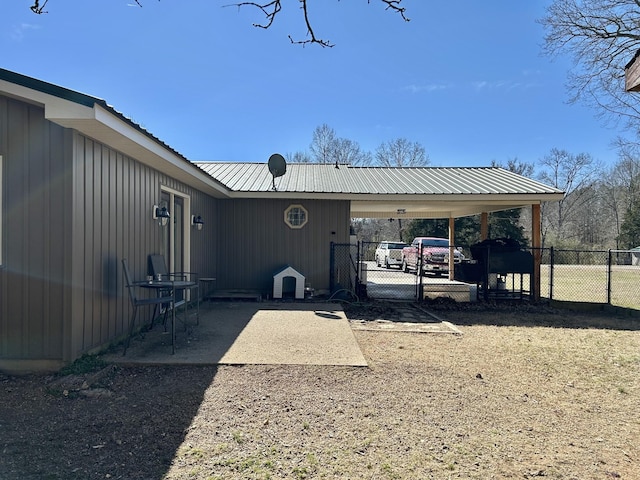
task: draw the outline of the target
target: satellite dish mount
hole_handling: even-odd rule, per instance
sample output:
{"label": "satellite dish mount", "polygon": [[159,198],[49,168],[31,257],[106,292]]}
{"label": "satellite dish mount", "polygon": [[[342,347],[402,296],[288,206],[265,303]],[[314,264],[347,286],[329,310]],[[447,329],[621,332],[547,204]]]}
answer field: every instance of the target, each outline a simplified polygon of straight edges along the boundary
{"label": "satellite dish mount", "polygon": [[271,155],[268,161],[268,166],[269,170],[272,175],[273,179],[273,190],[276,190],[275,182],[275,178],[282,176],[286,173],[286,162],[283,156],[276,153]]}

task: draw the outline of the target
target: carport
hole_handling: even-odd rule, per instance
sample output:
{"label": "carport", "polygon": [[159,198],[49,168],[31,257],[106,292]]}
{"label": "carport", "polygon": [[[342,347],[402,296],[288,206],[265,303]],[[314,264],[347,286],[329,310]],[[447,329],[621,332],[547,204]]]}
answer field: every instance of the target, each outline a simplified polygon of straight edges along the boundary
{"label": "carport", "polygon": [[[321,247],[321,237],[330,238],[332,244],[340,241],[334,230],[324,231],[321,223],[344,213],[331,206],[338,203],[347,205],[349,218],[449,219],[449,239],[454,237],[454,220],[459,217],[480,215],[481,239],[487,239],[489,213],[518,208],[531,208],[531,234],[533,251],[538,253],[541,246],[541,205],[545,202],[562,200],[564,193],[558,189],[498,167],[359,167],[341,164],[287,164],[285,174],[273,179],[265,163],[199,162],[198,166],[226,188],[230,199],[259,200],[261,205],[279,202],[289,202],[292,208],[304,209],[304,202],[316,202],[325,208],[318,213],[309,212],[309,216],[323,219],[313,237],[314,243]],[[529,290],[533,299],[538,299],[540,292],[540,253],[535,256],[535,265]],[[293,255],[302,253],[310,258],[309,252],[318,250],[309,249],[309,241],[293,244],[287,253]],[[455,265],[449,265],[449,280],[453,279]],[[347,255],[354,259],[350,245],[346,244]],[[286,233],[285,242],[299,235]],[[344,266],[339,275],[349,276]]]}
{"label": "carport", "polygon": [[[439,167],[435,168],[389,168],[384,170],[387,175],[386,182],[378,184],[376,193],[356,195],[351,202],[351,218],[449,219],[449,238],[451,247],[449,273],[449,285],[455,286],[453,256],[454,220],[459,217],[480,215],[481,241],[488,237],[488,213],[518,208],[529,208],[531,212],[531,226],[532,250],[534,254],[534,268],[530,287],[531,297],[535,300],[539,299],[540,291],[541,207],[543,202],[558,201],[565,195],[562,191],[498,167],[470,168]],[[443,284],[436,280],[435,284]]]}

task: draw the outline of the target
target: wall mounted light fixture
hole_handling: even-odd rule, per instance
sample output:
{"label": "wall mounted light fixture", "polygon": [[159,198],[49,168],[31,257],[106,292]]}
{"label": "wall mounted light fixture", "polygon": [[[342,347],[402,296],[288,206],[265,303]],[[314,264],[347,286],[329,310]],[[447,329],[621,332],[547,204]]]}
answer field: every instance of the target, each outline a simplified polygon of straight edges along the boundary
{"label": "wall mounted light fixture", "polygon": [[194,226],[198,230],[202,230],[204,223],[203,218],[199,215],[192,215],[192,226]]}
{"label": "wall mounted light fixture", "polygon": [[159,207],[158,205],[153,205],[153,219],[158,221],[159,226],[166,226],[168,223],[170,218],[170,214],[166,206]]}

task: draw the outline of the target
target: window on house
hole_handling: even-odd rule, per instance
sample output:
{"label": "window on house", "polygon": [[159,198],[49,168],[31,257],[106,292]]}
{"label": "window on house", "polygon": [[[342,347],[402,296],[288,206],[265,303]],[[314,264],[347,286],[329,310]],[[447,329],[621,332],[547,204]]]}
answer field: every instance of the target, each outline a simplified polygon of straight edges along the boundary
{"label": "window on house", "polygon": [[308,213],[306,209],[301,205],[291,205],[284,211],[284,220],[287,225],[291,228],[296,229],[300,229],[307,223],[308,219]]}

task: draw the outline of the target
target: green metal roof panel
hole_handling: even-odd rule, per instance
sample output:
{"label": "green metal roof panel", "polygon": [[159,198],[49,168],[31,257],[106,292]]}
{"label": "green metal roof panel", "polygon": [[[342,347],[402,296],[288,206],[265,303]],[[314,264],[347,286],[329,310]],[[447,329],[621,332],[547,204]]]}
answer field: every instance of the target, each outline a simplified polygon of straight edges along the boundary
{"label": "green metal roof panel", "polygon": [[[368,194],[400,195],[503,194],[562,194],[560,190],[497,167],[354,167],[346,165],[320,164],[289,164],[284,175],[275,179],[276,191],[281,192],[299,193]],[[206,162],[197,162],[198,166],[233,192],[273,192],[273,179],[266,163]]]}

